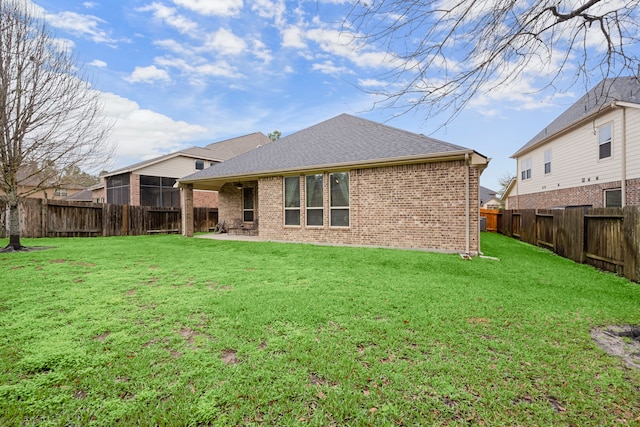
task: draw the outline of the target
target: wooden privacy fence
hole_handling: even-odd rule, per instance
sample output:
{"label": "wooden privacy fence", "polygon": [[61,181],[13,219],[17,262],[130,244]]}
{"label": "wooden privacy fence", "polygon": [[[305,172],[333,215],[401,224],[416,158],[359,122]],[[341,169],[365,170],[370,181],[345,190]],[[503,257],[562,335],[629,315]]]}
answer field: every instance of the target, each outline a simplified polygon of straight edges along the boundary
{"label": "wooden privacy fence", "polygon": [[480,217],[484,217],[486,222],[486,231],[491,232],[498,232],[498,221],[501,211],[497,210],[484,209],[480,208]]}
{"label": "wooden privacy fence", "polygon": [[614,272],[636,282],[640,282],[640,207],[630,206],[623,208],[570,208],[562,210],[510,210],[502,211],[498,224],[498,232],[525,242],[547,248],[559,255],[577,262],[589,264],[606,271]]}
{"label": "wooden privacy fence", "polygon": [[[21,237],[84,237],[137,235],[157,233],[181,233],[181,209],[91,203],[36,199],[26,199],[20,204],[21,226]],[[218,213],[216,208],[194,208],[194,231],[210,231],[217,223]],[[8,238],[8,207],[5,200],[0,199],[0,238]]]}

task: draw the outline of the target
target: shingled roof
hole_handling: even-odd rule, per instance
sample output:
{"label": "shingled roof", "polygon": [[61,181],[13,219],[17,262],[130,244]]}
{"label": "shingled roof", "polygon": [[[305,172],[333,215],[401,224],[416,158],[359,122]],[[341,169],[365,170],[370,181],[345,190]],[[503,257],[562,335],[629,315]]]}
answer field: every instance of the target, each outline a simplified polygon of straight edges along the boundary
{"label": "shingled roof", "polygon": [[333,168],[431,157],[462,156],[466,153],[473,153],[473,150],[350,115],[342,114],[335,117],[238,156],[223,163],[217,164],[181,179],[181,183],[194,182],[231,177],[265,175],[279,173],[314,170],[325,168]]}
{"label": "shingled roof", "polygon": [[267,136],[260,132],[256,132],[250,134],[221,141],[210,144],[204,147],[192,147],[140,162],[112,171],[103,176],[110,176],[130,172],[145,167],[179,156],[183,156],[198,159],[213,161],[222,162],[253,149],[261,145],[267,144],[271,141]]}
{"label": "shingled roof", "polygon": [[634,103],[640,105],[640,79],[636,76],[622,77],[607,79],[603,80],[599,83],[553,121],[511,156],[513,159],[525,153],[551,137],[559,133],[577,123],[607,108],[614,101]]}

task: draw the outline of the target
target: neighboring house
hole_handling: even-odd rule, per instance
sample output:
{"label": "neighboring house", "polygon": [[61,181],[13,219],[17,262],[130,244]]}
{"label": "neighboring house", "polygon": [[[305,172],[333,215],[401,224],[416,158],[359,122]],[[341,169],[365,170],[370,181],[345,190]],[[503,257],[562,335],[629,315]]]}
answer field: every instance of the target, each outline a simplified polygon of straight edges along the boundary
{"label": "neighboring house", "polygon": [[603,80],[511,156],[517,161],[517,176],[503,196],[507,201],[509,209],[554,208],[575,206],[614,207],[640,204],[640,81],[636,76]]}
{"label": "neighboring house", "polygon": [[[18,194],[25,195],[30,198],[38,198],[52,200],[62,200],[85,189],[82,186],[71,182],[66,182],[58,177],[52,178],[44,176],[44,174],[38,171],[37,167],[27,165],[17,172],[18,186]],[[0,196],[4,195],[4,191],[0,190]]]}
{"label": "neighboring house", "polygon": [[[219,221],[224,221],[230,232],[245,232],[258,235],[261,240],[396,247],[476,254],[479,250],[479,179],[489,160],[472,150],[349,115],[343,114],[179,180],[184,195],[183,224],[190,224],[191,190],[219,190]],[[186,227],[182,227],[187,236],[193,233]]]}
{"label": "neighboring house", "polygon": [[496,192],[480,185],[479,189],[480,199],[480,207],[483,209],[488,209],[492,210],[499,209],[501,205],[501,201]]}
{"label": "neighboring house", "polygon": [[[270,142],[269,138],[260,132],[247,135],[210,144],[204,147],[194,147],[162,156],[113,171],[102,175],[103,182],[102,197],[95,189],[93,199],[99,199],[103,197],[107,203],[162,207],[180,207],[180,191],[175,185],[177,179],[226,160]],[[216,192],[208,191],[199,191],[194,193],[194,202],[196,207],[217,207],[218,197]],[[104,190],[106,186],[106,195]]]}

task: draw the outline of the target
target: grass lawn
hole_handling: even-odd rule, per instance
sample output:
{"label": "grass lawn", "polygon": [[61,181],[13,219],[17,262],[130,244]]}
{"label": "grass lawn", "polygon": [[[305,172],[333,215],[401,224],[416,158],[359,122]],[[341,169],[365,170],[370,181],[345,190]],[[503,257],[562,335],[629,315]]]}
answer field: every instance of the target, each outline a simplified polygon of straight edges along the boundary
{"label": "grass lawn", "polygon": [[640,285],[561,258],[543,250],[499,235],[482,234],[483,251],[500,261],[412,251],[219,241],[166,236],[23,240],[27,245],[55,247],[41,252],[0,254],[0,426],[295,425],[453,425],[589,426],[640,425],[640,373],[600,350],[588,335],[593,327],[612,324],[640,324]]}

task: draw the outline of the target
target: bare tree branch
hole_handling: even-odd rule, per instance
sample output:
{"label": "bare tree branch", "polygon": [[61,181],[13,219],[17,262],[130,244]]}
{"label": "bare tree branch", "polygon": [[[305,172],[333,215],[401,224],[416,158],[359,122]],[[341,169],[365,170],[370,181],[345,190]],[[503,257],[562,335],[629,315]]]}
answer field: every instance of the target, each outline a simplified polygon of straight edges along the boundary
{"label": "bare tree branch", "polygon": [[624,75],[634,75],[640,62],[638,40],[640,33],[640,0],[621,0],[614,2],[599,0],[579,0],[572,2],[552,0],[372,0],[356,2],[344,23],[344,28],[357,34],[354,47],[373,46],[383,47],[391,58],[392,69],[380,76],[386,86],[366,91],[381,97],[377,104],[402,114],[416,109],[425,110],[428,117],[447,112],[445,123],[453,119],[477,94],[486,94],[532,76],[541,80],[537,90],[567,88],[581,81],[586,89],[596,80]]}
{"label": "bare tree branch", "polygon": [[19,231],[18,201],[36,192],[56,185],[62,171],[71,170],[76,167],[85,170],[99,169],[113,153],[113,147],[109,147],[107,138],[112,126],[103,119],[100,93],[94,90],[79,72],[79,66],[66,47],[60,46],[48,31],[43,19],[35,14],[24,2],[16,0],[0,0],[0,188],[9,202],[10,210],[10,246],[20,248]]}

